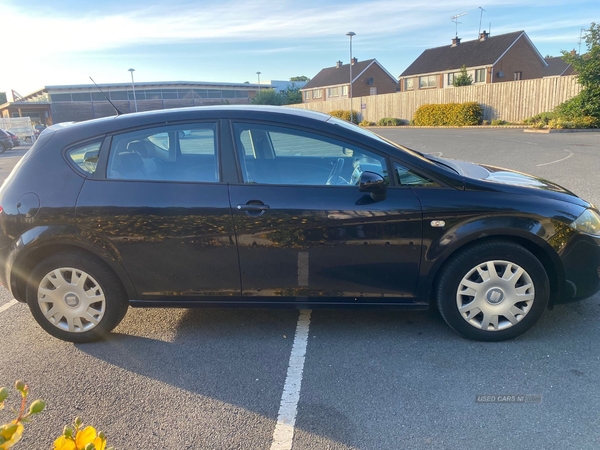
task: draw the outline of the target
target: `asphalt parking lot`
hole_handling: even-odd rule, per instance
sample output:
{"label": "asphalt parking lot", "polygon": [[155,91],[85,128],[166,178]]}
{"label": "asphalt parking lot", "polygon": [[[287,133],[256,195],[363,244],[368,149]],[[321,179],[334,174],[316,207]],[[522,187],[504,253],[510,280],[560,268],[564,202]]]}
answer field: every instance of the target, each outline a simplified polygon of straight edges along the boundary
{"label": "asphalt parking lot", "polygon": [[[46,449],[76,415],[107,433],[109,445],[122,449],[345,449],[564,448],[593,449],[600,447],[600,296],[547,311],[532,331],[516,339],[500,343],[472,342],[457,336],[436,313],[351,310],[315,310],[301,315],[295,310],[233,309],[132,309],[108,340],[89,344],[71,344],[53,339],[37,326],[25,305],[13,303],[9,292],[0,287],[0,385],[10,385],[18,378],[28,382],[33,398],[44,398],[48,409],[27,424],[19,449]],[[517,129],[393,129],[375,129],[383,136],[423,152],[511,168],[553,180],[598,205],[600,201],[597,173],[600,169],[600,133],[529,134]],[[284,400],[296,389],[299,394],[293,438],[286,427],[276,427]],[[25,151],[19,148],[0,155],[0,178],[4,179]],[[295,348],[296,327],[306,334],[305,353]],[[288,365],[301,364],[290,384]],[[10,409],[0,412],[0,420],[10,420]],[[14,391],[11,405],[17,407]]]}

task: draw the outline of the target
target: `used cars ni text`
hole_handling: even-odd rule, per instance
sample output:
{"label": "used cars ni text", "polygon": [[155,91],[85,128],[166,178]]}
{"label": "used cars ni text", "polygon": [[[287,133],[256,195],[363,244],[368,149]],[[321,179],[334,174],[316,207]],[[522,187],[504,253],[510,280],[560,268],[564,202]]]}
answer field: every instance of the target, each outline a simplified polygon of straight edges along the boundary
{"label": "used cars ni text", "polygon": [[600,289],[600,214],[594,206],[550,181],[500,168],[434,157],[396,145],[372,133],[328,115],[282,107],[224,106],[169,110],[131,114],[48,128],[28,151],[0,189],[0,278],[18,301],[26,302],[38,323],[53,336],[76,343],[96,339],[114,329],[130,306],[189,307],[200,306],[379,307],[438,308],[449,325],[461,335],[478,340],[503,340],[525,333],[555,302],[589,297]]}

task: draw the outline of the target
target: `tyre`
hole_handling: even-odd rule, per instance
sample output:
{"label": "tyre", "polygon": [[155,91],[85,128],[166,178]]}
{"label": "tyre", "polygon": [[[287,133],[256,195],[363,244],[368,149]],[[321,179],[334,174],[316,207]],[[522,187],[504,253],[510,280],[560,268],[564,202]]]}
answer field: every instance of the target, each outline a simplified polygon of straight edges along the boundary
{"label": "tyre", "polygon": [[537,322],[548,305],[550,289],[547,273],[537,258],[526,249],[514,243],[501,241],[492,241],[474,246],[454,256],[443,269],[435,290],[436,301],[441,315],[451,328],[460,334],[468,338],[485,341],[500,341],[516,337],[528,330]]}
{"label": "tyre", "polygon": [[3,144],[0,143],[0,154],[4,153],[7,149],[7,147]]}
{"label": "tyre", "polygon": [[72,342],[87,342],[99,339],[112,331],[122,320],[128,308],[128,298],[120,280],[110,268],[90,255],[79,253],[59,253],[42,260],[33,270],[28,281],[26,292],[26,299],[33,316],[41,327],[50,334],[59,339]]}

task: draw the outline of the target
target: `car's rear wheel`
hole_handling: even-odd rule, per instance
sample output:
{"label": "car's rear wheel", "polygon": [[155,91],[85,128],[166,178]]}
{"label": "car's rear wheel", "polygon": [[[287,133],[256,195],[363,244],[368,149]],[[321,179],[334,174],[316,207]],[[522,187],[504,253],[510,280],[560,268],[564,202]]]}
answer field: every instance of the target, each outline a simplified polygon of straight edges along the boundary
{"label": "car's rear wheel", "polygon": [[6,147],[5,144],[0,143],[0,154],[4,153],[7,149],[7,145]]}
{"label": "car's rear wheel", "polygon": [[458,254],[444,268],[436,287],[436,299],[441,315],[451,327],[460,334],[471,339],[490,341],[499,341],[514,338],[531,328],[538,320],[548,305],[549,297],[549,283],[547,274],[543,266],[533,254],[521,246],[511,242],[494,241],[474,246]]}
{"label": "car's rear wheel", "polygon": [[81,253],[59,253],[43,260],[35,267],[29,279],[26,292],[27,302],[34,317],[41,327],[54,337],[71,342],[87,342],[95,340],[109,333],[121,322],[128,308],[128,299],[120,281],[111,269],[91,256]]}

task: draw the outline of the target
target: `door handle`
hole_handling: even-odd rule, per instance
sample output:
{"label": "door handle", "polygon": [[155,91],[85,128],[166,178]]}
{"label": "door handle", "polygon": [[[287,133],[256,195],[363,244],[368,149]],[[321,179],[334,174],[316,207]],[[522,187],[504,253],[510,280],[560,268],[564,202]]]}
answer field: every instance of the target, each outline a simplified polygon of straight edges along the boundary
{"label": "door handle", "polygon": [[270,209],[271,208],[267,205],[262,204],[258,204],[252,203],[254,204],[249,204],[237,205],[237,209],[241,211],[266,211]]}

